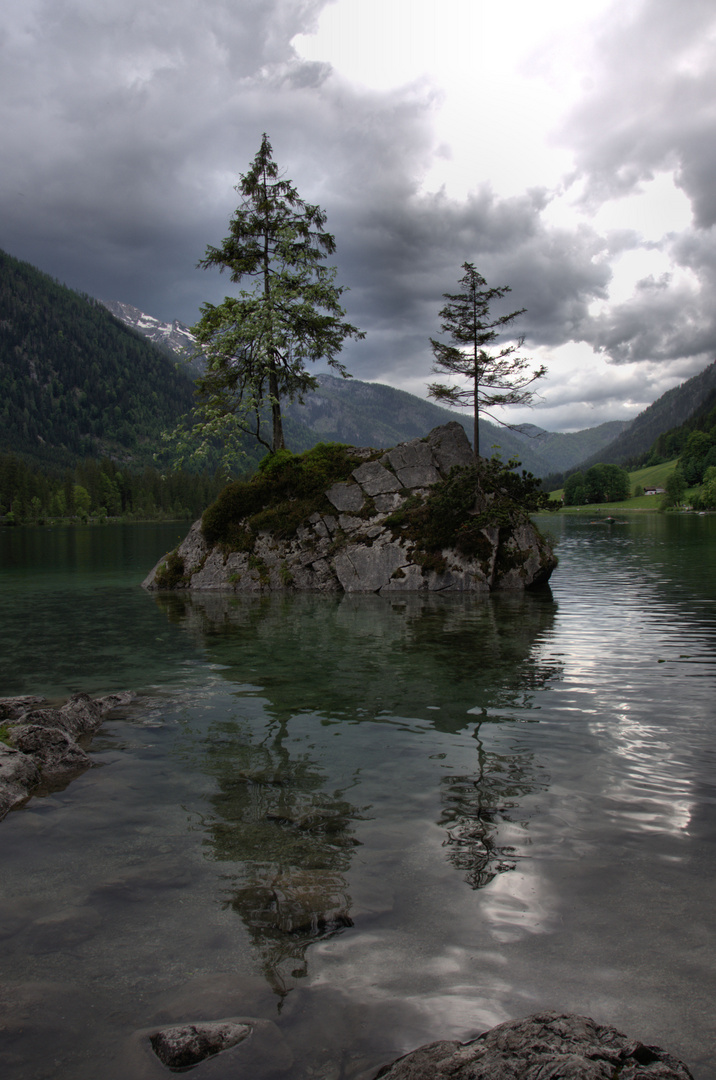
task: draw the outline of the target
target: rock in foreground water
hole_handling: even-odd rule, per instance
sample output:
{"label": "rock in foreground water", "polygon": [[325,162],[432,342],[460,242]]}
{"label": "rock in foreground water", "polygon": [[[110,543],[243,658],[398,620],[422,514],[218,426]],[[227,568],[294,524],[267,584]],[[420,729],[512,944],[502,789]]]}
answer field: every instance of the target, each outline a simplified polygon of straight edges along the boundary
{"label": "rock in foreground water", "polygon": [[469,1042],[439,1041],[421,1047],[380,1070],[374,1078],[384,1080],[618,1080],[693,1080],[692,1074],[684,1064],[660,1048],[631,1039],[611,1026],[600,1025],[588,1017],[545,1012],[499,1025]]}
{"label": "rock in foreground water", "polygon": [[152,1048],[163,1064],[173,1069],[182,1069],[194,1066],[206,1059],[234,1046],[251,1034],[251,1027],[244,1023],[238,1023],[231,1020],[219,1021],[184,1025],[163,1029],[151,1037]]}
{"label": "rock in foreground water", "polygon": [[0,743],[0,820],[14,807],[24,802],[41,782],[58,784],[85,770],[93,763],[82,745],[99,727],[105,714],[112,709],[129,702],[133,695],[125,691],[92,700],[87,694],[77,694],[60,707],[52,707],[42,698],[26,696],[0,699],[0,725],[4,734]]}

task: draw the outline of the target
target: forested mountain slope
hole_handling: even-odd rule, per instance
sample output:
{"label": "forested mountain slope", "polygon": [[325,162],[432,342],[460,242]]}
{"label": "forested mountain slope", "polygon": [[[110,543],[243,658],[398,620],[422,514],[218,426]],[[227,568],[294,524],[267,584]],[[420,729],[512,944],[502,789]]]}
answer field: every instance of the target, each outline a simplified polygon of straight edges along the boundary
{"label": "forested mountain slope", "polygon": [[[563,471],[573,467],[592,455],[600,452],[601,448],[608,445],[630,426],[631,421],[609,421],[595,427],[567,433],[551,432],[537,429],[536,450],[549,465],[550,470]],[[527,425],[524,429],[526,436],[531,433],[531,428]]]}
{"label": "forested mountain slope", "polygon": [[40,461],[68,464],[82,458],[111,454],[126,462],[147,462],[158,445],[161,430],[174,424],[176,417],[192,406],[192,386],[187,376],[177,371],[171,357],[114,318],[102,305],[65,287],[37,269],[0,251],[0,450],[10,450]]}
{"label": "forested mountain slope", "polygon": [[[307,396],[304,404],[285,402],[284,407],[286,444],[294,451],[307,450],[320,440],[386,447],[423,435],[436,426],[458,419],[472,439],[472,414],[459,409],[451,411],[409,393],[383,384],[362,382],[357,379],[344,380],[328,374],[319,374],[319,390]],[[549,432],[534,425],[524,425],[514,431],[486,420],[481,422],[481,445],[487,455],[498,449],[504,461],[517,456],[526,469],[538,476],[571,468],[613,440],[630,422],[616,421],[574,433]],[[163,343],[186,361],[191,352],[191,330],[177,321],[167,323],[126,304],[111,301],[105,305],[119,318],[154,341]],[[196,374],[201,364],[194,360],[188,368]]]}
{"label": "forested mountain slope", "polygon": [[[119,303],[112,305],[116,318],[100,302],[70,290],[31,265],[0,251],[0,448],[52,465],[71,465],[85,458],[107,456],[127,465],[147,463],[161,446],[161,431],[173,428],[178,418],[191,408],[193,387],[188,374],[174,364],[169,348],[184,349],[191,340],[189,329],[177,323],[165,325],[135,308]],[[472,418],[467,410],[448,410],[394,387],[320,374],[316,393],[308,395],[304,404],[285,402],[287,446],[299,453],[321,440],[386,447],[417,437],[450,420],[458,419],[471,436]],[[527,470],[538,476],[574,467],[611,441],[619,425],[605,425],[572,434],[551,433],[530,424],[516,431],[481,420],[481,445],[487,455],[498,451],[505,461],[516,456]],[[259,445],[246,441],[249,455],[242,468],[249,467],[261,457]],[[162,347],[147,340],[147,336],[162,342]]]}
{"label": "forested mountain slope", "polygon": [[634,419],[626,430],[612,442],[581,463],[585,467],[598,462],[622,464],[639,464],[661,435],[683,424],[707,405],[716,389],[716,361],[701,372],[679,386],[668,391]]}

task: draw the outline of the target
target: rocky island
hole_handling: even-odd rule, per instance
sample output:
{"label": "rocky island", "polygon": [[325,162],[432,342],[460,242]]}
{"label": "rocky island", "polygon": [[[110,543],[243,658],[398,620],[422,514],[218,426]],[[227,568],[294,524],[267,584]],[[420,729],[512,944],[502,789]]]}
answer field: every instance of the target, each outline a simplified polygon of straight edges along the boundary
{"label": "rocky island", "polygon": [[230,484],[192,527],[184,542],[160,560],[142,584],[148,589],[216,590],[255,593],[264,591],[377,592],[482,592],[529,589],[547,582],[557,562],[550,547],[528,517],[544,500],[536,481],[527,474],[518,475],[495,459],[475,461],[465,431],[456,421],[387,451],[323,443],[302,455],[280,452],[265,459],[253,480]]}

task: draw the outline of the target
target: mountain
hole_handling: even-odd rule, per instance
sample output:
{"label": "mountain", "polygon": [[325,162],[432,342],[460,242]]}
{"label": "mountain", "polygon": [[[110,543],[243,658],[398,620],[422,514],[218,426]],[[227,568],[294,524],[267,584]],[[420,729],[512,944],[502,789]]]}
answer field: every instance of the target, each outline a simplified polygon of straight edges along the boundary
{"label": "mountain", "polygon": [[[300,425],[313,441],[299,447],[306,450],[317,439],[380,447],[387,447],[425,434],[434,427],[457,419],[472,440],[473,416],[460,410],[449,410],[408,393],[383,384],[364,382],[320,374],[318,391],[306,397],[304,404],[286,403],[283,407],[287,421]],[[582,432],[566,434],[548,432],[531,424],[514,430],[480,420],[480,441],[483,452],[488,455],[498,450],[504,461],[516,456],[524,468],[538,476],[578,463],[586,453],[610,441],[626,424],[615,422]],[[297,430],[291,433],[294,439],[300,436]],[[552,464],[568,462],[568,466]]]}
{"label": "mountain", "polygon": [[650,450],[659,436],[673,428],[681,426],[710,401],[716,389],[716,360],[700,373],[664,394],[634,419],[626,430],[618,435],[616,439],[596,451],[579,465],[587,468],[598,462],[621,464],[638,463],[640,458]]}
{"label": "mountain", "polygon": [[189,327],[177,320],[171,323],[163,322],[128,304],[117,301],[98,301],[118,319],[157,345],[163,347],[180,356],[189,355],[195,351],[196,347],[195,339]]}
{"label": "mountain", "polygon": [[[192,383],[173,358],[194,345],[190,329],[178,321],[165,323],[130,305],[115,301],[103,303],[69,289],[34,267],[0,251],[0,451],[10,450],[35,460],[65,466],[87,457],[109,456],[122,462],[146,463],[161,446],[161,431],[171,428],[193,405]],[[472,417],[461,410],[448,410],[394,387],[320,374],[317,391],[307,396],[304,403],[284,402],[286,440],[292,451],[303,451],[319,441],[337,441],[386,448],[426,434],[433,428],[457,419],[472,436]],[[487,455],[498,449],[504,461],[516,456],[527,470],[538,476],[577,465],[589,452],[596,452],[612,439],[619,425],[606,425],[573,434],[552,433],[530,424],[516,431],[481,420],[481,447]],[[250,460],[258,460],[258,445],[246,443]]]}
{"label": "mountain", "polygon": [[0,251],[0,449],[54,465],[69,465],[83,458],[107,455],[126,462],[147,463],[159,445],[161,432],[192,406],[192,384],[164,351],[116,319],[97,301],[73,291],[29,264]]}
{"label": "mountain", "polygon": [[[283,402],[286,442],[296,453],[308,449],[320,440],[342,442],[362,446],[388,447],[425,434],[432,428],[457,419],[472,439],[472,415],[459,410],[451,411],[406,392],[383,384],[341,379],[327,374],[319,374],[319,389],[306,397],[304,404]],[[514,431],[487,421],[480,421],[481,445],[488,454],[498,449],[504,461],[517,456],[525,469],[539,476],[571,468],[613,440],[629,423],[616,421],[574,433],[549,432],[534,425],[524,425]],[[164,323],[132,306],[118,302],[104,302],[110,311],[134,329],[179,354],[193,345],[194,340],[188,327],[177,321]]]}
{"label": "mountain", "polygon": [[569,433],[560,433],[550,432],[524,425],[522,429],[528,437],[536,433],[536,448],[543,459],[548,462],[551,471],[563,471],[573,467],[591,455],[601,453],[601,448],[608,445],[630,426],[631,421],[609,421],[595,427]]}

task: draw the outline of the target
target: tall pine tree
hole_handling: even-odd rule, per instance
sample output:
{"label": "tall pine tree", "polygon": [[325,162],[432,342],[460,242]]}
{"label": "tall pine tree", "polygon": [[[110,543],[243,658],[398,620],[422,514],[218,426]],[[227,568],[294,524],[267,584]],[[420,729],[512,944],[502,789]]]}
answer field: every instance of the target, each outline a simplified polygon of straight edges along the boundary
{"label": "tall pine tree", "polygon": [[[217,305],[204,303],[201,318],[192,330],[207,362],[206,374],[197,381],[198,401],[194,432],[205,443],[248,432],[272,452],[285,448],[280,398],[299,399],[318,384],[305,365],[322,359],[347,378],[347,371],[337,358],[345,337],[363,338],[364,334],[345,320],[340,300],[343,289],[335,284],[336,271],[323,262],[336,248],[334,236],[325,231],[326,214],[319,207],[304,202],[291,182],[280,176],[266,133],[256,157],[236,188],[243,198],[230,223],[230,230],[220,247],[209,246],[199,266],[227,271],[235,284],[249,278],[253,285]],[[265,430],[270,413],[270,433]]]}
{"label": "tall pine tree", "polygon": [[[517,355],[524,342],[523,338],[492,351],[488,349],[497,339],[503,329],[524,313],[525,308],[502,316],[490,315],[491,304],[512,290],[507,286],[489,288],[485,279],[476,271],[474,264],[466,262],[462,267],[465,272],[459,283],[461,290],[458,294],[442,294],[448,302],[440,312],[442,333],[450,335],[449,345],[430,338],[435,361],[434,374],[446,373],[468,382],[463,387],[454,383],[433,383],[428,386],[430,396],[451,406],[474,407],[474,427],[473,450],[475,458],[479,457],[479,415],[491,407],[514,404],[530,404],[535,394],[527,387],[546,374],[546,367],[530,369],[531,361]],[[492,419],[502,422],[488,412]]]}

